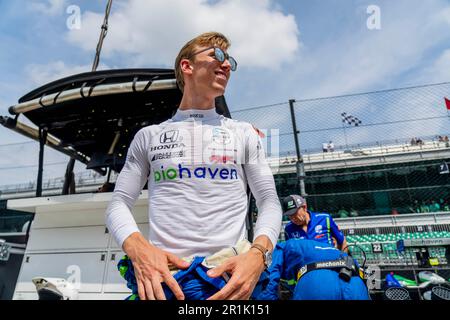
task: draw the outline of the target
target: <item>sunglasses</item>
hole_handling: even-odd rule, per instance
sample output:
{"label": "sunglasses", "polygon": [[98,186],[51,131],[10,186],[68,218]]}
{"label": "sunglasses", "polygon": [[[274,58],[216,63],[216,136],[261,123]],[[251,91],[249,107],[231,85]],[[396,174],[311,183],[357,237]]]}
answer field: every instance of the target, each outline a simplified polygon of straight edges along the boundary
{"label": "sunglasses", "polygon": [[237,63],[235,59],[224,52],[221,48],[215,47],[209,47],[207,48],[192,54],[186,59],[190,59],[194,56],[205,51],[212,49],[214,49],[214,58],[221,63],[222,63],[226,60],[228,60],[230,64],[230,67],[232,71],[236,71],[237,67]]}

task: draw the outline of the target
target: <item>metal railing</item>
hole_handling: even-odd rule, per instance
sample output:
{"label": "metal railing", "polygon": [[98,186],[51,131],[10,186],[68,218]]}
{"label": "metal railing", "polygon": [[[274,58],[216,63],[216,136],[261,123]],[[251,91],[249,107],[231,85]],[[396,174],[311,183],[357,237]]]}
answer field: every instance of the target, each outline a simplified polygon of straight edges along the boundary
{"label": "metal railing", "polygon": [[[84,186],[97,185],[101,184],[105,182],[105,177],[98,174],[92,171],[85,171],[87,172],[82,172],[75,175],[75,182],[77,186]],[[12,184],[0,186],[0,193],[5,194],[27,192],[35,190],[36,186],[36,181],[31,181],[27,183],[16,184]],[[62,189],[64,182],[64,177],[59,177],[57,178],[49,179],[43,182],[43,189],[45,190]],[[117,176],[116,174],[111,174],[111,180],[115,180]]]}

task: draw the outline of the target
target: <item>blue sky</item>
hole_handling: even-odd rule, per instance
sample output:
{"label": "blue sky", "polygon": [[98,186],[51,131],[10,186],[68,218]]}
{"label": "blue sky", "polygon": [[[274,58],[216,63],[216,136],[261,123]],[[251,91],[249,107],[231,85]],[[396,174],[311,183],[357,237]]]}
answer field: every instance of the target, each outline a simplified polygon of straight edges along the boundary
{"label": "blue sky", "polygon": [[[204,31],[215,30],[223,32],[231,39],[232,45],[229,51],[239,63],[239,71],[232,75],[226,96],[231,112],[249,107],[285,102],[292,98],[304,99],[450,81],[450,0],[400,0],[394,1],[366,0],[243,0],[114,0],[111,13],[109,33],[105,41],[100,68],[155,67],[172,67],[177,51],[187,40]],[[18,98],[36,87],[61,77],[90,70],[107,0],[28,0],[0,1],[0,115],[8,115],[7,108],[16,103]],[[36,145],[1,147],[1,145],[29,140],[0,127],[0,168],[37,163]],[[33,168],[25,170],[0,170],[0,186],[15,181],[26,181],[35,179]],[[367,7],[374,4],[380,8],[380,30],[367,29]],[[81,28],[71,30],[65,25],[70,15],[66,11],[70,5],[79,6],[81,13]],[[327,128],[325,113],[308,109],[308,118]],[[61,176],[65,168],[61,165],[46,168],[46,176]],[[53,152],[47,152],[46,162],[63,162],[66,158]],[[269,129],[270,125],[262,118],[254,120]],[[360,109],[355,109],[367,118],[372,114]]]}

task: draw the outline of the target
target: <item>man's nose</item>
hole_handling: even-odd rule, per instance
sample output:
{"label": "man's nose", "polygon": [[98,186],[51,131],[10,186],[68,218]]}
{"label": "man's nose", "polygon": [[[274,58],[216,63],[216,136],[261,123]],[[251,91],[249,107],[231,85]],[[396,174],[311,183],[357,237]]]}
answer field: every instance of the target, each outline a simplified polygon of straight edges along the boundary
{"label": "man's nose", "polygon": [[231,69],[231,65],[227,57],[221,65],[222,68],[226,68],[229,72]]}

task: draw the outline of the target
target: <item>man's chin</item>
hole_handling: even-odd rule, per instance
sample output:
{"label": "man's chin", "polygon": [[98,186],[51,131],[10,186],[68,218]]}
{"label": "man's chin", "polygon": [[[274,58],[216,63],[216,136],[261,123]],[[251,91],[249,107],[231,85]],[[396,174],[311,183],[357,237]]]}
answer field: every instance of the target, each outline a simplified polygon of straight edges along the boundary
{"label": "man's chin", "polygon": [[213,86],[213,87],[217,90],[223,91],[221,93],[221,95],[224,93],[227,86],[227,82],[219,81],[214,81]]}
{"label": "man's chin", "polygon": [[218,97],[224,95],[225,91],[225,87],[216,85],[214,87],[214,90],[215,88],[214,93],[215,97]]}

